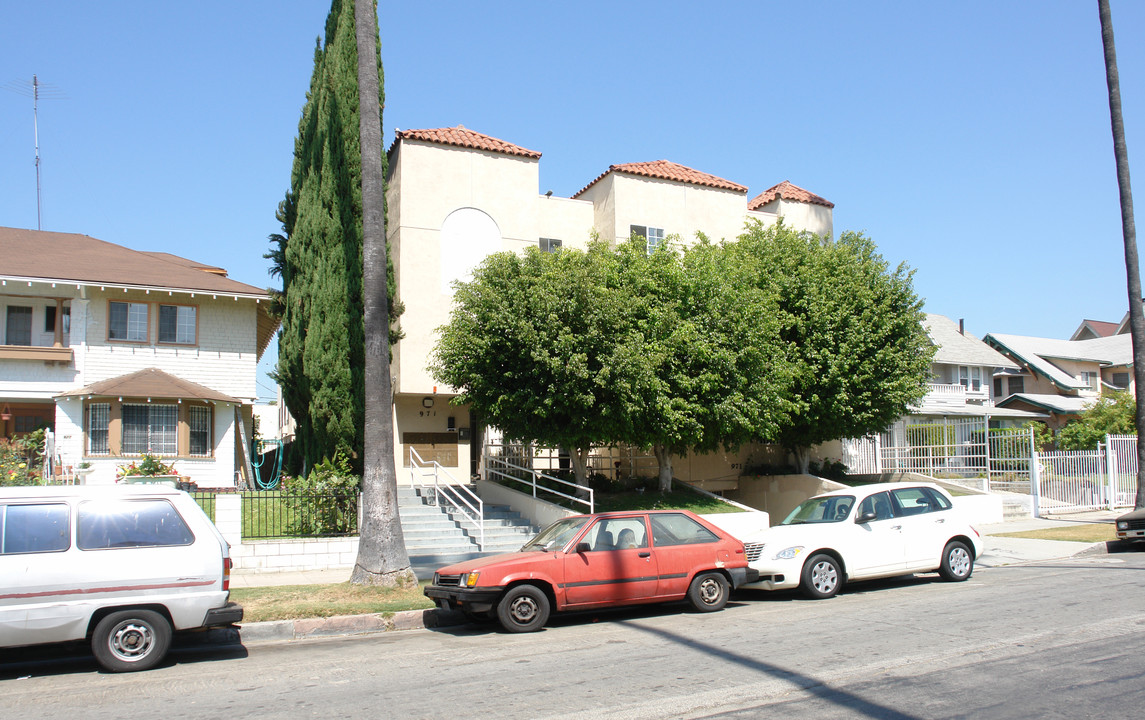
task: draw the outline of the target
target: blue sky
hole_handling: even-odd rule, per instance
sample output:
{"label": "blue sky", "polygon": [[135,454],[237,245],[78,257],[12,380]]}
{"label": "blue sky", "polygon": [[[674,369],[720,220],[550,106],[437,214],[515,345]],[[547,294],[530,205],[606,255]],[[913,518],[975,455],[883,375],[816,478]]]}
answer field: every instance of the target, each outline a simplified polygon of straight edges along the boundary
{"label": "blue sky", "polygon": [[[1127,309],[1123,246],[1096,2],[379,3],[386,102],[383,123],[388,144],[395,130],[461,125],[541,152],[539,191],[569,197],[612,164],[668,159],[748,186],[753,195],[785,179],[835,202],[835,231],[862,230],[890,262],[914,268],[927,311],[966,319],[967,330],[1067,338],[1083,318],[1119,321]],[[39,115],[44,230],[79,232],[141,250],[163,250],[227,268],[234,279],[264,287],[272,283],[264,258],[275,209],[287,188],[299,115],[312,69],[315,39],[323,32],[327,0],[202,0],[191,3],[57,1],[10,3],[0,10],[0,88],[28,87],[34,73],[46,84]],[[36,228],[32,98],[0,89],[0,225]],[[1145,141],[1145,3],[1112,0],[1131,168],[1139,170],[1139,203],[1145,202],[1145,170],[1131,165]],[[273,387],[261,377],[259,393],[269,398]]]}

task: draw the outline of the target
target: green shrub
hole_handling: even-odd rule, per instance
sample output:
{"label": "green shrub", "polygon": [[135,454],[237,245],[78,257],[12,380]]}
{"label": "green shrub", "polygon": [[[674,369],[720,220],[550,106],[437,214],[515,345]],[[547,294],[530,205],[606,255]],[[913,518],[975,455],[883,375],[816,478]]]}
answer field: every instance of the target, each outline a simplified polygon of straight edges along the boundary
{"label": "green shrub", "polygon": [[357,531],[357,503],[362,479],[352,473],[348,459],[339,451],[333,459],[325,458],[305,477],[283,477],[284,499],[289,515],[287,526],[290,534],[301,536],[317,536],[351,534]]}
{"label": "green shrub", "polygon": [[0,438],[0,486],[18,486],[37,485],[41,483],[41,472],[44,431],[40,429],[11,440]]}

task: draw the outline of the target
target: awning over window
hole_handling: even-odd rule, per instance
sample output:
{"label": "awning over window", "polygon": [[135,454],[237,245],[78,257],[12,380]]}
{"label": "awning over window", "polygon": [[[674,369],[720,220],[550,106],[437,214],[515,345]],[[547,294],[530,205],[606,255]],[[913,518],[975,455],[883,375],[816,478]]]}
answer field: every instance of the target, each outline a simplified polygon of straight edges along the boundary
{"label": "awning over window", "polygon": [[81,397],[85,396],[102,397],[157,398],[168,399],[194,399],[241,404],[240,400],[202,385],[179,378],[156,368],[150,368],[97,382],[82,388],[62,393],[55,397]]}

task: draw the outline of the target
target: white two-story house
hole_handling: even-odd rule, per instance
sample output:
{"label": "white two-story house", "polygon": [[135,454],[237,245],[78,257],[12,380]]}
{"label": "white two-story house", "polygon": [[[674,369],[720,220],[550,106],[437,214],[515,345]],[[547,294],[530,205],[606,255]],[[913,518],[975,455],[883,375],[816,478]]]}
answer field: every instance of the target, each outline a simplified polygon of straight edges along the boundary
{"label": "white two-story house", "polygon": [[278,325],[268,314],[269,298],[265,290],[229,279],[225,270],[164,253],[142,252],[79,234],[0,228],[0,432],[5,438],[46,426],[53,430],[55,464],[76,467],[85,462],[94,468],[87,483],[115,483],[118,467],[139,460],[142,453],[153,453],[201,487],[228,487],[250,472],[244,435],[249,442],[256,391],[256,365]]}

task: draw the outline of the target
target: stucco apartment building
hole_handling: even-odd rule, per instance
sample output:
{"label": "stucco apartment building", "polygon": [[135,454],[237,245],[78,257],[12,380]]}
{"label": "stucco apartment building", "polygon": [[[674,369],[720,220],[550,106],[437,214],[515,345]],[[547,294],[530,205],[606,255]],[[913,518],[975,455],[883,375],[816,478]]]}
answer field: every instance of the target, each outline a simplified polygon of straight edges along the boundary
{"label": "stucco apartment building", "polygon": [[85,461],[95,469],[85,480],[90,483],[114,483],[118,467],[138,460],[144,451],[158,456],[203,488],[235,486],[236,474],[247,472],[239,422],[249,439],[256,388],[256,365],[278,325],[267,313],[270,302],[265,290],[229,279],[225,270],[164,253],[142,252],[80,234],[0,228],[0,436],[9,437],[45,426],[54,430],[54,456],[63,465],[74,467]]}
{"label": "stucco apartment building", "polygon": [[585,248],[593,234],[614,243],[637,233],[654,245],[676,235],[685,243],[694,241],[698,231],[715,240],[734,238],[743,232],[745,222],[755,219],[769,226],[782,217],[788,225],[831,237],[833,204],[786,181],[752,197],[746,186],[665,160],[612,165],[568,199],[539,191],[539,164],[542,153],[460,127],[398,131],[389,152],[387,233],[395,268],[398,298],[406,305],[401,323],[406,335],[394,352],[395,442],[400,482],[410,482],[401,468],[408,467],[411,447],[425,460],[436,460],[459,480],[467,480],[475,468],[482,446],[481,430],[467,408],[450,405],[455,390],[437,386],[427,368],[437,336],[434,330],[448,322],[455,280],[466,280],[485,256],[500,251],[523,252],[525,248]]}

